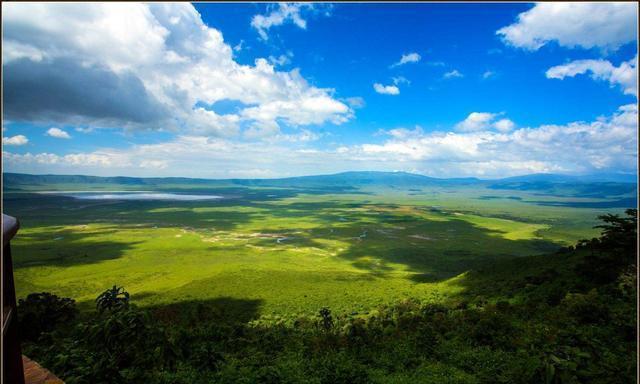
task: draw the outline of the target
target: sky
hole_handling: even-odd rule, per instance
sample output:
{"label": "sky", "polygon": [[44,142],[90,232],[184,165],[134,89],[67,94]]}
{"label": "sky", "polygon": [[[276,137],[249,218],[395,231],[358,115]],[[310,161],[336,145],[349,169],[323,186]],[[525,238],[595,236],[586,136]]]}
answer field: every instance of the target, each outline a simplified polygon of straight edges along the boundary
{"label": "sky", "polygon": [[224,178],[271,178],[365,170],[411,172],[431,176],[496,178],[535,173],[591,174],[637,173],[637,54],[637,3],[270,3],[84,3],[2,3],[3,171],[7,172],[124,176]]}

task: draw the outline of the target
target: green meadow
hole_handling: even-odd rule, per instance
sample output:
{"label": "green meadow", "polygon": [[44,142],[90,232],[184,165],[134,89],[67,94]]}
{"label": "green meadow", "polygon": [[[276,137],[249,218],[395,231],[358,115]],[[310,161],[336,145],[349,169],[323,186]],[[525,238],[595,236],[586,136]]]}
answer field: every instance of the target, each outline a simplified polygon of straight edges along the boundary
{"label": "green meadow", "polygon": [[636,280],[637,211],[627,209],[636,205],[636,183],[584,181],[548,175],[490,181],[471,179],[441,180],[403,173],[350,172],[345,174],[274,180],[217,180],[108,178],[4,174],[4,212],[19,218],[22,227],[12,244],[23,352],[71,384],[98,383],[275,383],[346,384],[463,383],[468,384],[593,383],[606,384],[633,382],[636,377]]}
{"label": "green meadow", "polygon": [[[322,307],[330,307],[335,313],[366,313],[373,308],[407,298],[417,298],[426,302],[444,301],[461,293],[466,288],[460,282],[468,272],[494,261],[551,253],[580,239],[595,237],[599,232],[593,228],[599,214],[623,212],[616,202],[635,194],[635,190],[614,190],[608,195],[593,195],[568,186],[538,189],[496,187],[485,183],[414,185],[386,183],[361,184],[350,187],[312,184],[291,186],[245,185],[238,183],[199,184],[182,182],[147,185],[135,185],[106,181],[102,183],[51,182],[5,187],[3,212],[17,217],[22,224],[18,235],[12,242],[17,293],[20,298],[32,292],[48,292],[75,299],[83,309],[93,307],[96,294],[117,283],[132,293],[132,301],[141,307],[161,307],[202,301],[231,313],[252,313],[254,317],[265,316],[285,317],[314,314]],[[148,191],[220,195],[222,199],[194,201],[122,200],[76,199],[63,191]],[[36,193],[40,191],[59,191],[55,193]]]}

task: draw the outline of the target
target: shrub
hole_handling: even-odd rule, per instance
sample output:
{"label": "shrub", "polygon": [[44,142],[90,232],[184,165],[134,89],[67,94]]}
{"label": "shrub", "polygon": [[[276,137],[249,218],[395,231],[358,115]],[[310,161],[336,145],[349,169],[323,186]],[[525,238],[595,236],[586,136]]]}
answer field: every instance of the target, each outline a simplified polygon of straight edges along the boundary
{"label": "shrub", "polygon": [[477,345],[485,345],[505,349],[511,349],[515,348],[514,342],[515,328],[507,317],[502,314],[490,312],[486,312],[481,314],[479,321],[472,326],[469,333],[471,340]]}
{"label": "shrub", "polygon": [[125,291],[123,287],[117,287],[115,284],[111,289],[107,289],[96,298],[96,304],[98,311],[102,313],[107,310],[116,310],[120,309],[127,308],[129,304],[129,293]]}
{"label": "shrub", "polygon": [[51,361],[43,361],[55,372],[66,378],[73,378],[68,383],[114,383],[147,382],[155,370],[169,365],[173,356],[162,329],[153,323],[146,312],[132,307],[117,311],[109,312],[104,316],[98,316],[87,322],[78,324],[68,345],[53,345],[50,351]]}
{"label": "shrub", "polygon": [[334,325],[334,322],[331,313],[330,309],[326,307],[323,307],[319,312],[320,319],[320,323],[319,321],[320,326],[324,331],[328,331],[332,329]]}
{"label": "shrub", "polygon": [[23,340],[35,341],[44,332],[51,332],[59,324],[67,323],[75,317],[77,312],[74,300],[69,298],[61,298],[48,292],[28,294],[27,298],[18,300],[18,320],[20,332]]}
{"label": "shrub", "polygon": [[575,293],[568,293],[562,303],[565,307],[568,314],[580,323],[592,324],[593,323],[604,323],[608,321],[609,317],[609,311],[605,303],[601,301],[597,291],[594,289],[585,294]]}
{"label": "shrub", "polygon": [[361,384],[370,383],[369,375],[367,366],[359,362],[350,356],[344,353],[333,353],[325,355],[321,358],[315,361],[314,368],[314,376],[320,378],[320,383],[325,384]]}

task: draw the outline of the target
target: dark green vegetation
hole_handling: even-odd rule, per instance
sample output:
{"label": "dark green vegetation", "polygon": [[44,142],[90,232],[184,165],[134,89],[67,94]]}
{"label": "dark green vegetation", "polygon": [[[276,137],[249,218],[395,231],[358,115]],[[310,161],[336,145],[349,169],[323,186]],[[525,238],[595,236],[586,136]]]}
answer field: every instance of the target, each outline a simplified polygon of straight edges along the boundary
{"label": "dark green vegetation", "polygon": [[[37,342],[26,343],[27,351],[71,383],[191,383],[196,382],[249,383],[635,383],[636,363],[636,274],[637,210],[629,210],[626,217],[604,216],[602,237],[583,241],[575,248],[564,248],[554,254],[487,263],[483,268],[460,276],[460,282],[466,289],[453,300],[438,304],[407,300],[381,307],[365,315],[335,314],[323,307],[316,316],[300,316],[285,320],[245,323],[251,314],[245,312],[245,318],[214,309],[203,301],[176,308],[167,307],[144,310],[128,305],[111,305],[105,310],[102,297],[118,303],[123,291],[115,287],[99,296],[97,311],[57,325],[54,331],[43,329]],[[19,313],[38,313],[43,316],[53,313],[75,314],[66,301],[42,295],[20,303]],[[224,299],[224,306],[235,306],[234,299]],[[253,305],[246,301],[243,306],[247,311]]]}
{"label": "dark green vegetation", "polygon": [[[17,295],[25,300],[25,313],[31,313],[28,353],[69,382],[395,382],[399,383],[430,382],[628,382],[635,371],[635,295],[634,252],[620,241],[637,241],[630,224],[608,215],[604,237],[569,249],[581,239],[592,239],[600,235],[596,216],[621,213],[636,204],[637,184],[542,175],[491,181],[472,179],[441,180],[411,174],[359,172],[336,175],[274,180],[225,180],[102,178],[63,176],[4,175],[4,212],[20,218],[21,230],[13,242]],[[77,199],[62,191],[133,191],[224,196],[217,200],[186,201]],[[52,322],[39,324],[37,313],[47,313]],[[49,292],[53,295],[27,296],[33,292]]]}

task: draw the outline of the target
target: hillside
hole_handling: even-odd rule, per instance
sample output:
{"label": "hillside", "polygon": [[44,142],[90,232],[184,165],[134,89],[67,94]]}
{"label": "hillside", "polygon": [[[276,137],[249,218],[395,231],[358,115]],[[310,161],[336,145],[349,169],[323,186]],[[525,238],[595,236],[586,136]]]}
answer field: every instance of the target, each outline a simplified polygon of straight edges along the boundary
{"label": "hillside", "polygon": [[[70,383],[99,382],[191,383],[204,381],[214,383],[245,382],[268,383],[483,383],[632,383],[636,378],[636,277],[637,211],[630,210],[625,218],[604,216],[603,236],[553,254],[490,262],[453,279],[448,284],[464,288],[443,302],[433,303],[416,298],[409,298],[366,312],[332,312],[331,308],[322,308],[313,316],[262,317],[256,321],[246,305],[229,298],[219,299],[226,308],[243,304],[241,312],[218,310],[205,301],[192,301],[142,310],[121,293],[104,292],[97,302],[97,311],[77,317],[72,300],[44,294],[33,295],[21,303],[21,321],[32,331],[25,349]],[[55,314],[56,322],[37,323],[39,311]],[[121,359],[111,359],[116,352]]]}
{"label": "hillside", "polygon": [[636,177],[608,175],[573,176],[552,174],[536,174],[500,179],[483,180],[476,178],[437,178],[403,172],[393,172],[356,171],[333,174],[270,179],[205,179],[172,177],[160,178],[123,177],[104,177],[77,175],[37,175],[10,173],[3,173],[4,190],[35,190],[54,187],[61,190],[74,186],[86,185],[93,188],[124,187],[128,189],[140,188],[195,187],[246,186],[269,187],[315,188],[406,187],[449,186],[486,186],[497,189],[525,190],[563,194],[569,189],[574,189],[575,196],[594,197],[630,194],[636,190]]}

